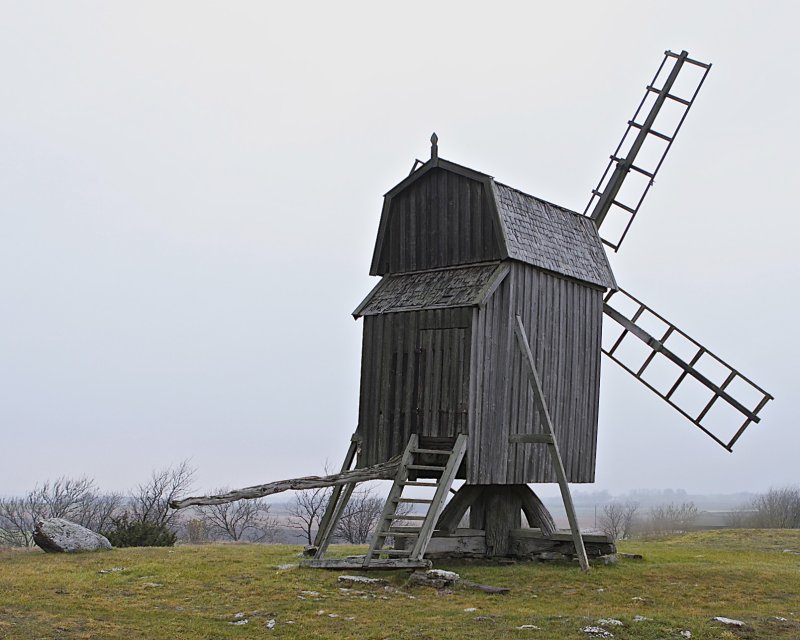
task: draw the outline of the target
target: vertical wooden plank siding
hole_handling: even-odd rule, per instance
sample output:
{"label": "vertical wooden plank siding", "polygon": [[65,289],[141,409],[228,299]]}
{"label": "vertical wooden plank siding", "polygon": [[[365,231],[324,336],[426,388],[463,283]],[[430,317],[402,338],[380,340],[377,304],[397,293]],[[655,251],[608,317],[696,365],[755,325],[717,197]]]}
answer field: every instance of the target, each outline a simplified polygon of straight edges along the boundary
{"label": "vertical wooden plank siding", "polygon": [[480,182],[442,169],[433,169],[401,192],[392,197],[385,213],[388,217],[388,226],[380,248],[379,273],[400,273],[500,259],[501,255],[489,205]]}
{"label": "vertical wooden plank siding", "polygon": [[519,311],[528,334],[545,395],[548,399],[569,482],[594,482],[597,429],[600,354],[599,341],[602,322],[602,291],[515,262],[508,277],[478,314],[474,339],[478,341],[473,369],[481,383],[476,386],[471,443],[479,445],[479,451],[472,453],[468,482],[479,484],[518,484],[534,482],[554,482],[556,478],[545,447],[537,445],[508,445],[508,434],[541,432],[542,428],[530,389],[524,383],[521,359],[508,340],[509,318]]}
{"label": "vertical wooden plank siding", "polygon": [[451,437],[459,433],[469,433],[466,480],[473,484],[518,484],[556,481],[545,446],[509,444],[510,433],[537,433],[543,430],[532,393],[527,384],[518,350],[514,347],[512,319],[520,312],[550,409],[569,482],[590,482],[594,481],[598,418],[602,314],[602,291],[514,261],[508,276],[482,308],[437,309],[365,316],[358,432],[363,437],[361,465],[374,465],[402,452],[411,434]]}
{"label": "vertical wooden plank siding", "polygon": [[468,432],[467,414],[471,380],[471,324],[474,313],[471,308],[381,314],[364,318],[364,343],[362,349],[362,376],[358,432],[362,438],[362,454],[358,461],[361,466],[377,464],[403,452],[411,433],[446,437]]}

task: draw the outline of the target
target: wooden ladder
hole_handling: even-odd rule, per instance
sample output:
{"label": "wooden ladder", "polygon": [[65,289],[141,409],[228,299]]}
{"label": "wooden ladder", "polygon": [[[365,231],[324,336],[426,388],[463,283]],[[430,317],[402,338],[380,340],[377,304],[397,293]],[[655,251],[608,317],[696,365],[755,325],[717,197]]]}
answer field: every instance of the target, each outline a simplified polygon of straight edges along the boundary
{"label": "wooden ladder", "polygon": [[[420,448],[418,434],[412,434],[402,457],[398,471],[384,507],[378,526],[363,562],[364,569],[377,563],[381,554],[395,560],[395,567],[405,563],[418,564],[422,559],[433,534],[435,525],[444,507],[445,501],[466,451],[468,437],[464,434],[458,435],[452,449],[432,449]],[[432,499],[403,497],[403,489],[410,487],[432,487],[435,491]],[[383,549],[387,537],[410,539],[406,549]],[[403,504],[423,505],[427,508],[424,514],[404,515],[397,510]],[[428,481],[410,480],[409,476],[416,478],[420,472],[439,473],[438,478]],[[420,464],[418,460],[421,456],[437,456],[443,459],[441,464]],[[420,523],[418,527],[393,528],[395,521],[412,521]]]}

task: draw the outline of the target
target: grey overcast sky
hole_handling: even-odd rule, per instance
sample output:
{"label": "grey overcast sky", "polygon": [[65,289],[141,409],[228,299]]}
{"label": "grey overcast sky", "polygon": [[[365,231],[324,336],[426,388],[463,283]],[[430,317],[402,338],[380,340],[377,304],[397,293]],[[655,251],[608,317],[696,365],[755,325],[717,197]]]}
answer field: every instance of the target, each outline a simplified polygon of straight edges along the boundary
{"label": "grey overcast sky", "polygon": [[49,477],[88,475],[109,491],[131,487],[157,468],[189,458],[198,469],[197,490],[244,485],[319,472],[326,459],[338,466],[356,424],[361,328],[349,315],[374,283],[368,272],[383,194],[407,174],[415,157],[427,158],[431,131],[438,132],[440,155],[542,198],[581,211],[666,48],[687,51],[714,67],[620,253],[611,258],[618,282],[777,396],[729,455],[609,360],[603,366],[597,484],[598,489],[671,488],[710,492],[757,490],[798,482],[798,231],[800,11],[795,2],[363,2],[0,2],[0,496],[18,493]]}

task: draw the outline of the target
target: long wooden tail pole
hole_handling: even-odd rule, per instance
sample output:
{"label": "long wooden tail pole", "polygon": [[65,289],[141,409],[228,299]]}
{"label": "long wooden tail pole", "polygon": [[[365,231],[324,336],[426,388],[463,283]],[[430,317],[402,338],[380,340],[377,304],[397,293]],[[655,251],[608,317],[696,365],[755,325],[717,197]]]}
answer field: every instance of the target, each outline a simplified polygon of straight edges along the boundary
{"label": "long wooden tail pole", "polygon": [[589,565],[567,481],[566,474],[555,436],[553,424],[547,406],[528,340],[520,316],[516,314],[516,322],[514,326],[515,333],[530,385],[539,403],[539,412],[549,432],[546,443],[550,452],[571,530],[573,539],[581,569],[588,572]]}
{"label": "long wooden tail pole", "polygon": [[326,476],[309,476],[263,484],[232,491],[220,495],[191,497],[170,502],[170,508],[179,509],[191,506],[199,506],[223,504],[243,499],[254,499],[290,490],[302,490],[338,486],[364,482],[372,480],[390,479],[394,478],[400,465],[401,457],[397,456],[387,461],[370,467],[356,469]]}

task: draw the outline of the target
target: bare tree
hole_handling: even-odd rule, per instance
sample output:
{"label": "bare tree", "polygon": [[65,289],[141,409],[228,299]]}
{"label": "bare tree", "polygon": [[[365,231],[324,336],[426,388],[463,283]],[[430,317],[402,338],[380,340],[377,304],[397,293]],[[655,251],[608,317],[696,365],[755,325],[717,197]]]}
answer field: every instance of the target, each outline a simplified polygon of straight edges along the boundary
{"label": "bare tree", "polygon": [[294,501],[288,507],[289,516],[286,527],[302,531],[308,545],[313,545],[314,535],[330,498],[331,491],[328,487],[295,492]]}
{"label": "bare tree", "polygon": [[[262,499],[253,499],[207,506],[198,509],[198,517],[205,525],[209,533],[234,541],[247,540],[254,542],[270,541],[274,539],[277,528],[277,520],[270,517],[270,506]],[[230,488],[216,489],[215,493],[226,493]]]}
{"label": "bare tree", "polygon": [[614,540],[626,539],[631,537],[634,517],[638,509],[638,504],[633,502],[620,503],[618,502],[613,502],[608,504],[604,505],[602,514],[599,520],[600,527],[603,532]]}
{"label": "bare tree", "polygon": [[150,478],[146,483],[138,485],[130,497],[130,518],[134,521],[169,527],[178,513],[170,508],[170,502],[189,491],[193,482],[195,471],[187,459],[176,465],[153,471]]}
{"label": "bare tree", "polygon": [[378,496],[369,488],[355,490],[350,500],[343,511],[335,531],[336,536],[351,544],[363,544],[369,540],[377,525],[381,515],[385,501]]}
{"label": "bare tree", "polygon": [[[373,488],[365,486],[356,490],[345,507],[335,530],[336,537],[350,544],[363,544],[369,541],[379,524],[386,498],[377,493]],[[404,522],[401,517],[412,514],[412,505],[408,503],[399,503],[395,510],[395,519],[392,523],[396,526],[408,526],[409,522]]]}

